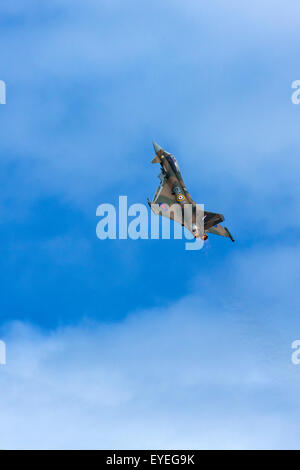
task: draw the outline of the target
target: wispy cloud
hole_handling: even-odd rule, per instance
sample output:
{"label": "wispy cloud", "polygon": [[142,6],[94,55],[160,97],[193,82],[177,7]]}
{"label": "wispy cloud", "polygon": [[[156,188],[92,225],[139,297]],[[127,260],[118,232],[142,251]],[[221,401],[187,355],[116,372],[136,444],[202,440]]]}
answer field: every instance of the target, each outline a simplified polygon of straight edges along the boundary
{"label": "wispy cloud", "polygon": [[[187,299],[164,312],[146,312],[130,318],[118,325],[95,325],[61,330],[51,334],[44,334],[20,324],[14,326],[7,338],[8,362],[0,373],[1,393],[1,448],[229,448],[297,448],[297,404],[300,382],[298,369],[290,364],[290,343],[284,342],[278,332],[260,335],[260,325],[241,322],[239,317],[231,312],[221,316],[204,303],[198,305]],[[210,308],[211,318],[203,320],[201,315]]]}
{"label": "wispy cloud", "polygon": [[[298,448],[297,432],[299,419],[297,409],[300,384],[300,370],[291,363],[291,343],[300,332],[300,321],[292,312],[285,289],[282,290],[289,318],[283,330],[278,321],[277,298],[268,297],[269,312],[261,299],[254,305],[242,306],[231,300],[234,289],[229,292],[222,308],[211,290],[197,288],[196,292],[163,309],[140,311],[117,323],[84,323],[75,327],[64,327],[51,332],[21,323],[14,323],[6,327],[7,365],[0,370],[1,395],[0,414],[1,448],[238,448]],[[263,256],[265,275],[263,281],[273,277],[271,260]],[[240,286],[244,288],[248,281],[241,276],[244,267],[239,264],[230,275],[241,279]],[[247,273],[250,280],[255,276],[256,266],[247,261]],[[288,252],[282,261],[286,263]]]}
{"label": "wispy cloud", "polygon": [[[299,107],[291,104],[291,82],[298,78],[297,46],[299,6],[293,0],[286,9],[279,1],[253,2],[251,8],[235,0],[208,2],[168,0],[147,2],[112,0],[54,0],[46,5],[34,0],[0,5],[2,78],[7,83],[7,105],[0,107],[1,143],[1,191],[0,209],[3,282],[2,318],[31,318],[41,325],[65,325],[46,331],[29,322],[9,322],[0,334],[7,342],[7,365],[0,368],[0,448],[265,448],[298,448],[298,425],[299,369],[290,363],[291,341],[299,339],[298,260],[299,247],[295,240],[299,226]],[[127,193],[133,202],[152,194],[157,169],[150,166],[153,139],[178,156],[187,186],[196,200],[224,213],[238,241],[233,250],[220,239],[213,246],[209,240],[197,258],[183,251],[174,253],[174,245],[134,244],[100,245],[95,235],[95,210],[98,204]],[[27,225],[23,223],[31,206],[34,215]],[[164,305],[157,309],[141,309],[146,305]],[[126,315],[135,303],[135,314]]]}
{"label": "wispy cloud", "polygon": [[[293,9],[282,10],[280,3],[267,2],[264,8],[256,2],[250,12],[233,1],[227,3],[167,2],[163,7],[157,2],[147,2],[142,9],[137,1],[131,1],[131,8],[125,8],[121,2],[66,2],[55,2],[41,9],[36,1],[31,3],[32,15],[27,18],[20,1],[15,8],[6,9],[7,24],[2,33],[2,55],[7,77],[9,100],[0,118],[3,131],[2,148],[4,161],[24,165],[29,182],[23,200],[36,199],[41,194],[55,194],[82,207],[88,202],[97,202],[111,190],[131,192],[137,178],[144,173],[151,151],[151,139],[156,138],[178,155],[185,170],[185,179],[197,188],[199,184],[198,174],[206,176],[195,196],[205,203],[222,204],[224,211],[234,211],[237,195],[248,217],[263,225],[269,233],[299,225],[292,215],[299,207],[299,191],[295,175],[299,172],[298,109],[290,103],[290,84],[297,74],[293,59],[297,45],[291,38],[296,16]],[[265,211],[266,205],[288,214],[278,226],[272,211]],[[281,199],[274,197],[274,188],[281,186]],[[150,183],[150,173],[143,178]]]}

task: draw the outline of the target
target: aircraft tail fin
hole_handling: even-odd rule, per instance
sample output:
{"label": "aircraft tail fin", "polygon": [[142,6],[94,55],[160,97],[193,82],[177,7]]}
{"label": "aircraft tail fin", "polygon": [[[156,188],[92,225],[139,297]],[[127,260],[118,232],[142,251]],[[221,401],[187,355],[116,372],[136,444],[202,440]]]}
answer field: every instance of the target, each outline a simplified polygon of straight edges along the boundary
{"label": "aircraft tail fin", "polygon": [[230,238],[233,243],[235,241],[231,234],[227,228],[222,226],[219,224],[216,225],[206,230],[207,232],[226,237]]}
{"label": "aircraft tail fin", "polygon": [[233,237],[227,227],[224,227],[224,228],[226,231],[228,235],[228,236],[231,240],[233,243],[235,241]]}

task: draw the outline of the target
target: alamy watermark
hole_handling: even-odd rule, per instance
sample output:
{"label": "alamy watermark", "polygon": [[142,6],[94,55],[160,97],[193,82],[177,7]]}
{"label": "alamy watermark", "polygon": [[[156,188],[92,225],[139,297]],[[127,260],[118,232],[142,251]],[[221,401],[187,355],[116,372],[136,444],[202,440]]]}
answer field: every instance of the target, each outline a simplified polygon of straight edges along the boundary
{"label": "alamy watermark", "polygon": [[0,80],[0,104],[6,104],[6,83],[2,80]]}
{"label": "alamy watermark", "polygon": [[292,83],[291,87],[296,90],[292,93],[291,99],[292,103],[297,105],[298,104],[300,103],[300,80],[294,80]]}
{"label": "alamy watermark", "polygon": [[5,365],[6,363],[6,345],[4,341],[0,340],[0,365]]}
{"label": "alamy watermark", "polygon": [[[203,241],[200,235],[205,235],[204,228],[204,206],[197,204],[197,209],[195,212],[195,205],[185,203],[182,207],[177,204],[170,206],[166,204],[151,204],[152,211],[145,204],[139,203],[132,204],[128,208],[127,196],[119,196],[119,203],[117,208],[112,204],[105,203],[98,206],[96,212],[96,216],[101,218],[97,225],[96,230],[97,237],[102,240],[109,239],[128,239],[136,240],[140,239],[145,240],[150,239],[155,240],[160,239],[183,239],[183,238],[190,241],[185,243],[185,250],[200,250],[203,246]],[[171,223],[169,215],[174,219],[173,230],[171,230]],[[183,227],[190,227],[190,231]],[[157,214],[166,215],[161,217]]]}
{"label": "alamy watermark", "polygon": [[291,348],[295,350],[292,354],[291,356],[291,360],[294,365],[299,365],[300,363],[300,340],[296,340],[291,344]]}

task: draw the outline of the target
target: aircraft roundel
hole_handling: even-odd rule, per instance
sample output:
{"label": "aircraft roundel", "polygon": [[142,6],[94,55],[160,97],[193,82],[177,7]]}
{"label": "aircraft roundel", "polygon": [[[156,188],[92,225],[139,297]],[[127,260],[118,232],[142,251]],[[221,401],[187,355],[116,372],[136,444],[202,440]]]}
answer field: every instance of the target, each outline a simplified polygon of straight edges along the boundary
{"label": "aircraft roundel", "polygon": [[178,202],[181,202],[185,200],[185,196],[181,193],[179,194],[178,194],[176,198]]}

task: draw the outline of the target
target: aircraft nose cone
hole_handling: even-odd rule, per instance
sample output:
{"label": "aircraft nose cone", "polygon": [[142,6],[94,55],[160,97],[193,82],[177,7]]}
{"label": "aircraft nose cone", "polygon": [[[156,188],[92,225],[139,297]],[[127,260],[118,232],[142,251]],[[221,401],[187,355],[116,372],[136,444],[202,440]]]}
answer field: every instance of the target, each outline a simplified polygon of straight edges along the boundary
{"label": "aircraft nose cone", "polygon": [[153,142],[153,146],[155,151],[155,153],[157,153],[161,150],[164,150],[155,142]]}

